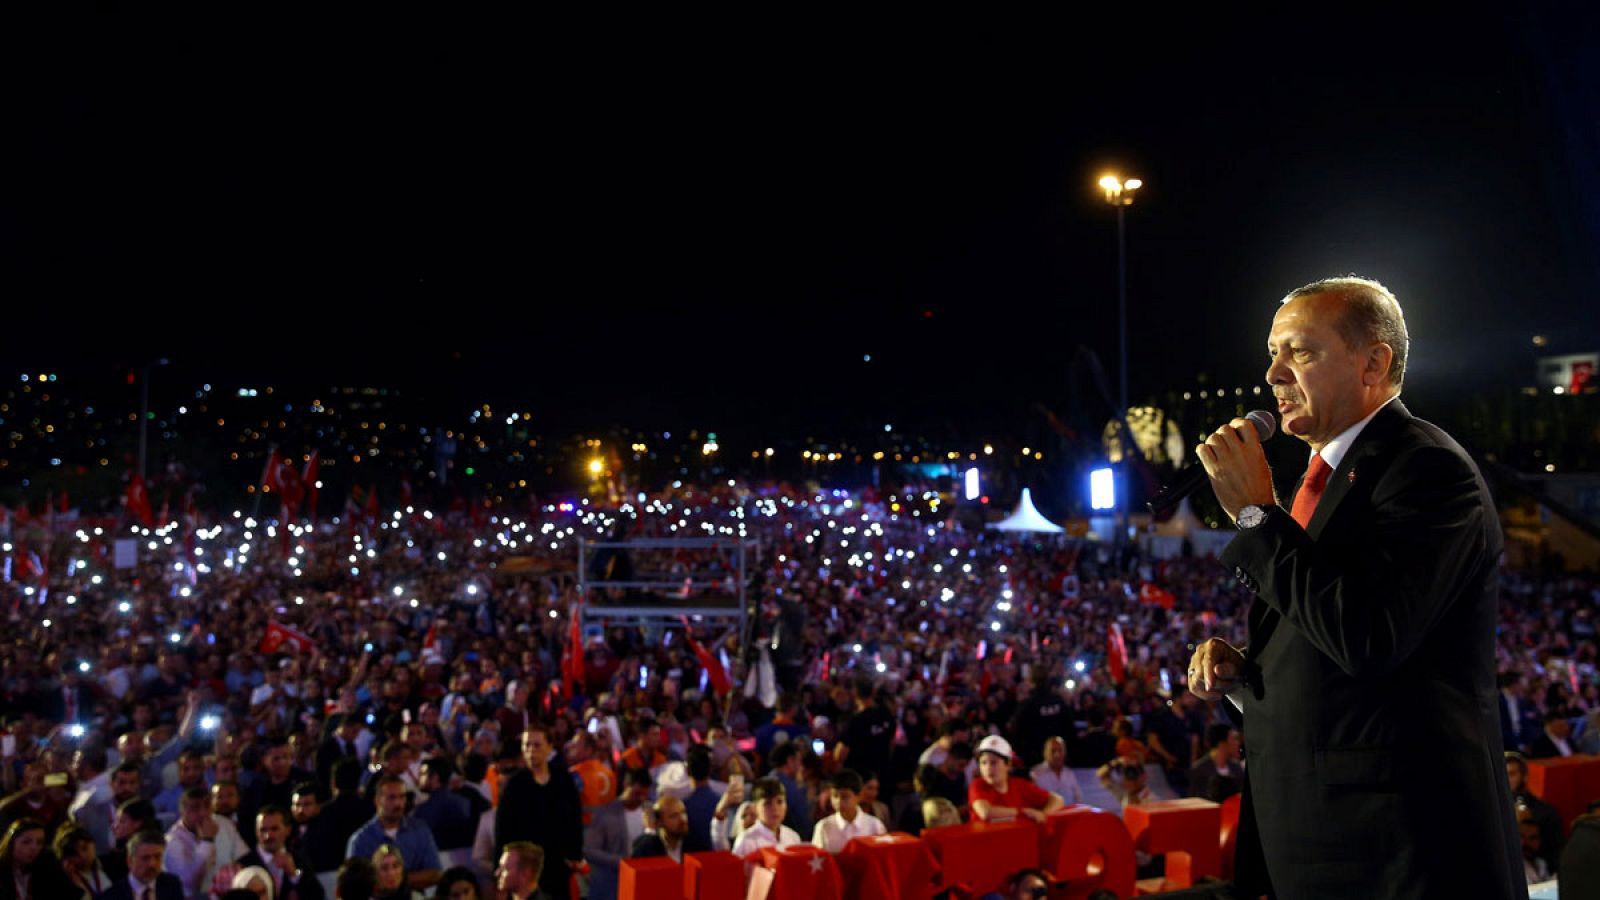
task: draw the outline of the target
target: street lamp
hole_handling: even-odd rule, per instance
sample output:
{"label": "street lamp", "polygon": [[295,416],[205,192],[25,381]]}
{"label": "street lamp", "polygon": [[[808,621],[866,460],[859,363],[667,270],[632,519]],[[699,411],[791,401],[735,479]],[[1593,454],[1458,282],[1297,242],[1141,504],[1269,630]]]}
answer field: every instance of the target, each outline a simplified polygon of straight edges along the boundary
{"label": "street lamp", "polygon": [[1135,194],[1142,186],[1142,180],[1135,178],[1123,180],[1112,174],[1101,177],[1098,184],[1104,191],[1105,201],[1116,209],[1118,260],[1119,335],[1120,348],[1119,357],[1119,376],[1118,417],[1124,419],[1128,408],[1128,366],[1126,298],[1125,209],[1133,203]]}

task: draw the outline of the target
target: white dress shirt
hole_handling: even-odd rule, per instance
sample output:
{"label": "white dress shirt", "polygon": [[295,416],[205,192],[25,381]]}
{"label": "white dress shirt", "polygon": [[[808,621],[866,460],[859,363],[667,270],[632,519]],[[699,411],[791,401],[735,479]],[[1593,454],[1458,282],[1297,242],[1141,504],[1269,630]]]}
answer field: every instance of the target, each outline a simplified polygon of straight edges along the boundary
{"label": "white dress shirt", "polygon": [[[734,855],[744,857],[765,847],[776,846],[780,848],[803,843],[798,834],[788,826],[780,825],[779,833],[775,834],[759,821],[754,825],[743,832],[733,846]],[[714,832],[718,823],[714,821],[713,826]],[[715,834],[712,841],[715,843]]]}
{"label": "white dress shirt", "polygon": [[1036,785],[1059,796],[1068,804],[1082,804],[1083,800],[1081,788],[1072,769],[1064,766],[1059,774],[1055,772],[1045,763],[1040,763],[1030,770],[1030,777]]}
{"label": "white dress shirt", "polygon": [[850,841],[858,837],[870,837],[886,834],[886,828],[878,818],[858,808],[854,821],[845,821],[840,813],[835,813],[817,822],[814,829],[812,844],[834,854],[840,853]]}
{"label": "white dress shirt", "polygon": [[211,841],[203,841],[180,822],[168,830],[163,869],[179,877],[185,896],[191,900],[203,900],[208,897],[218,868],[236,862],[248,850],[235,826],[228,819],[212,814],[217,826],[217,833]]}

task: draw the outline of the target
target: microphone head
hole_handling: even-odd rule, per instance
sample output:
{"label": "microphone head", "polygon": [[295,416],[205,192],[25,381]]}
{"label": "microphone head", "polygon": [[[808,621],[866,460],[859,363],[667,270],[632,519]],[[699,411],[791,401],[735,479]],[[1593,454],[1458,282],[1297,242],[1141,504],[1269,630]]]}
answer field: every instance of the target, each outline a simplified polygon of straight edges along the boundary
{"label": "microphone head", "polygon": [[1264,442],[1275,435],[1277,428],[1277,420],[1272,412],[1265,410],[1255,410],[1246,414],[1245,418],[1254,424],[1260,440]]}

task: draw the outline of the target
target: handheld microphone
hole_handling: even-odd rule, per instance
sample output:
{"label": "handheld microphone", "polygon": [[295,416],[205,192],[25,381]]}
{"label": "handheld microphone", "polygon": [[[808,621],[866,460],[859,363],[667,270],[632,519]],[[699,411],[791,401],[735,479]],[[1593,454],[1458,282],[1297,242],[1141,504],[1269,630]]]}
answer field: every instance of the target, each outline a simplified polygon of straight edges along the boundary
{"label": "handheld microphone", "polygon": [[[1161,513],[1175,506],[1180,501],[1208,483],[1208,476],[1202,463],[1196,461],[1187,467],[1146,504],[1152,513]],[[1277,424],[1274,415],[1267,410],[1254,410],[1244,416],[1254,425],[1260,440],[1264,442],[1276,434]]]}

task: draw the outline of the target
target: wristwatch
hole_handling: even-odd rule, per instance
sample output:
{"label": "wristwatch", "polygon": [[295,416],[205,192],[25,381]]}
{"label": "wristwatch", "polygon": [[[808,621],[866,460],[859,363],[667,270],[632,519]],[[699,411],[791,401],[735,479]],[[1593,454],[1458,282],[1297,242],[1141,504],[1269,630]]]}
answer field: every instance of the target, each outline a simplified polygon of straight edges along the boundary
{"label": "wristwatch", "polygon": [[1236,519],[1236,526],[1242,530],[1250,530],[1258,527],[1266,521],[1268,512],[1266,507],[1252,504],[1242,507]]}

